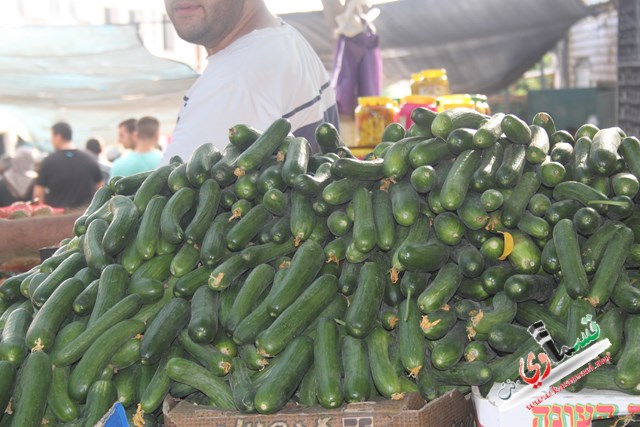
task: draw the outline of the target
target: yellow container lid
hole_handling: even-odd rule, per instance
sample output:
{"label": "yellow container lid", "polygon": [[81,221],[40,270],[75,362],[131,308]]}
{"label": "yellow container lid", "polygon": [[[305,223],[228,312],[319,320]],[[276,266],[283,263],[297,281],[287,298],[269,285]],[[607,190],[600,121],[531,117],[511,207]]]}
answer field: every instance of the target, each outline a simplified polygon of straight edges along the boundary
{"label": "yellow container lid", "polygon": [[350,148],[351,151],[357,158],[362,159],[374,149],[376,147],[361,147],[359,148],[353,147]]}
{"label": "yellow container lid", "polygon": [[442,68],[440,69],[426,69],[421,71],[421,75],[425,78],[442,78],[446,79],[447,78],[447,74],[446,69]]}
{"label": "yellow container lid", "polygon": [[392,98],[388,97],[375,97],[369,96],[371,97],[358,97],[358,104],[362,106],[376,106],[385,105],[390,103],[397,104]]}
{"label": "yellow container lid", "polygon": [[427,105],[436,102],[436,98],[435,97],[420,95],[410,95],[403,97],[402,102],[403,103],[418,104]]}

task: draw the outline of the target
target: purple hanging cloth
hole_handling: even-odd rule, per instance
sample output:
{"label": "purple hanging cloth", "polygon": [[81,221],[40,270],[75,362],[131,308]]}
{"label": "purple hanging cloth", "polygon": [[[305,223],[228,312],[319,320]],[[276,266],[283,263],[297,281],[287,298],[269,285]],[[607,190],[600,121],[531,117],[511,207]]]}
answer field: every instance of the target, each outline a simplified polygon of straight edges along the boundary
{"label": "purple hanging cloth", "polygon": [[379,45],[379,37],[374,27],[363,14],[359,14],[356,18],[361,25],[362,31],[351,37],[338,29],[339,35],[337,42],[333,66],[332,85],[336,93],[337,104],[340,114],[353,115],[357,102],[357,98],[363,96],[379,96],[382,89],[382,62]]}

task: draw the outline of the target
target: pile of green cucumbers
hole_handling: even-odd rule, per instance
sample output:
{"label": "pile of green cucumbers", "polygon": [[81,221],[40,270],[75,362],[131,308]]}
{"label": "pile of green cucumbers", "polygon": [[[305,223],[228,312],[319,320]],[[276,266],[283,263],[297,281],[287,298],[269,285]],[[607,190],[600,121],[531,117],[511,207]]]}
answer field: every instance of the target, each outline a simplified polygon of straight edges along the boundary
{"label": "pile of green cucumbers", "polygon": [[333,126],[325,122],[315,130],[320,152],[313,154],[307,139],[290,136],[291,123],[281,118],[262,131],[241,123],[230,129],[228,146],[221,152],[209,143],[201,145],[186,161],[177,157],[153,171],[115,178],[99,190],[58,251],[32,270],[10,277],[0,285],[0,426],[93,425],[119,400],[135,425],[154,425],[162,416],[162,403],[167,395],[226,410],[271,414],[291,403],[336,408],[343,404],[381,398],[398,399],[418,391],[428,402],[456,388],[465,393],[476,385],[484,395],[495,384],[519,378],[520,359],[543,350],[526,329],[541,319],[557,346],[575,347],[583,339],[589,318],[599,326],[599,339],[609,338],[612,364],[603,366],[568,387],[573,393],[585,387],[640,394],[640,211],[636,204],[640,187],[640,141],[621,130],[585,124],[573,134],[557,129],[548,113],[537,113],[530,124],[511,114],[485,115],[470,109],[453,109],[437,113],[418,107],[407,130],[397,123],[385,127],[381,142],[363,159],[356,159]]}

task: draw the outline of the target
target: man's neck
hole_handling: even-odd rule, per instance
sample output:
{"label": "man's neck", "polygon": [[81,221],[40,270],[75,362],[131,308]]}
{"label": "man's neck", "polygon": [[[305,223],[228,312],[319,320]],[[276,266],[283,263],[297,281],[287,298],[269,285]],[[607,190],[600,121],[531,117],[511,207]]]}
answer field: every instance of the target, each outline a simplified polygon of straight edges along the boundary
{"label": "man's neck", "polygon": [[156,140],[150,140],[138,139],[135,149],[132,151],[139,153],[145,153],[150,152],[156,149],[158,144]]}
{"label": "man's neck", "polygon": [[245,6],[248,10],[233,31],[219,43],[215,46],[209,47],[205,46],[208,57],[224,49],[243,36],[255,30],[272,27],[276,27],[280,25],[280,19],[273,15],[266,7],[262,1],[255,2],[245,2]]}
{"label": "man's neck", "polygon": [[58,147],[58,150],[62,151],[63,150],[71,150],[75,149],[75,147],[71,141],[67,141],[69,142],[65,142],[61,143]]}

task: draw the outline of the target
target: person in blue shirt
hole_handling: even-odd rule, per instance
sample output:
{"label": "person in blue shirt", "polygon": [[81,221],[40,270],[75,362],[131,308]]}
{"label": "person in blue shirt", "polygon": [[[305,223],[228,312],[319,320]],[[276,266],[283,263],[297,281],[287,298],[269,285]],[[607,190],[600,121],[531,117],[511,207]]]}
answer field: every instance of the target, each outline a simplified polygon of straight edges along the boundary
{"label": "person in blue shirt", "polygon": [[162,157],[162,153],[159,149],[160,123],[155,117],[143,117],[137,121],[135,133],[137,135],[135,147],[131,151],[124,154],[113,162],[111,169],[110,177],[121,176],[126,176],[155,169],[158,165]]}

